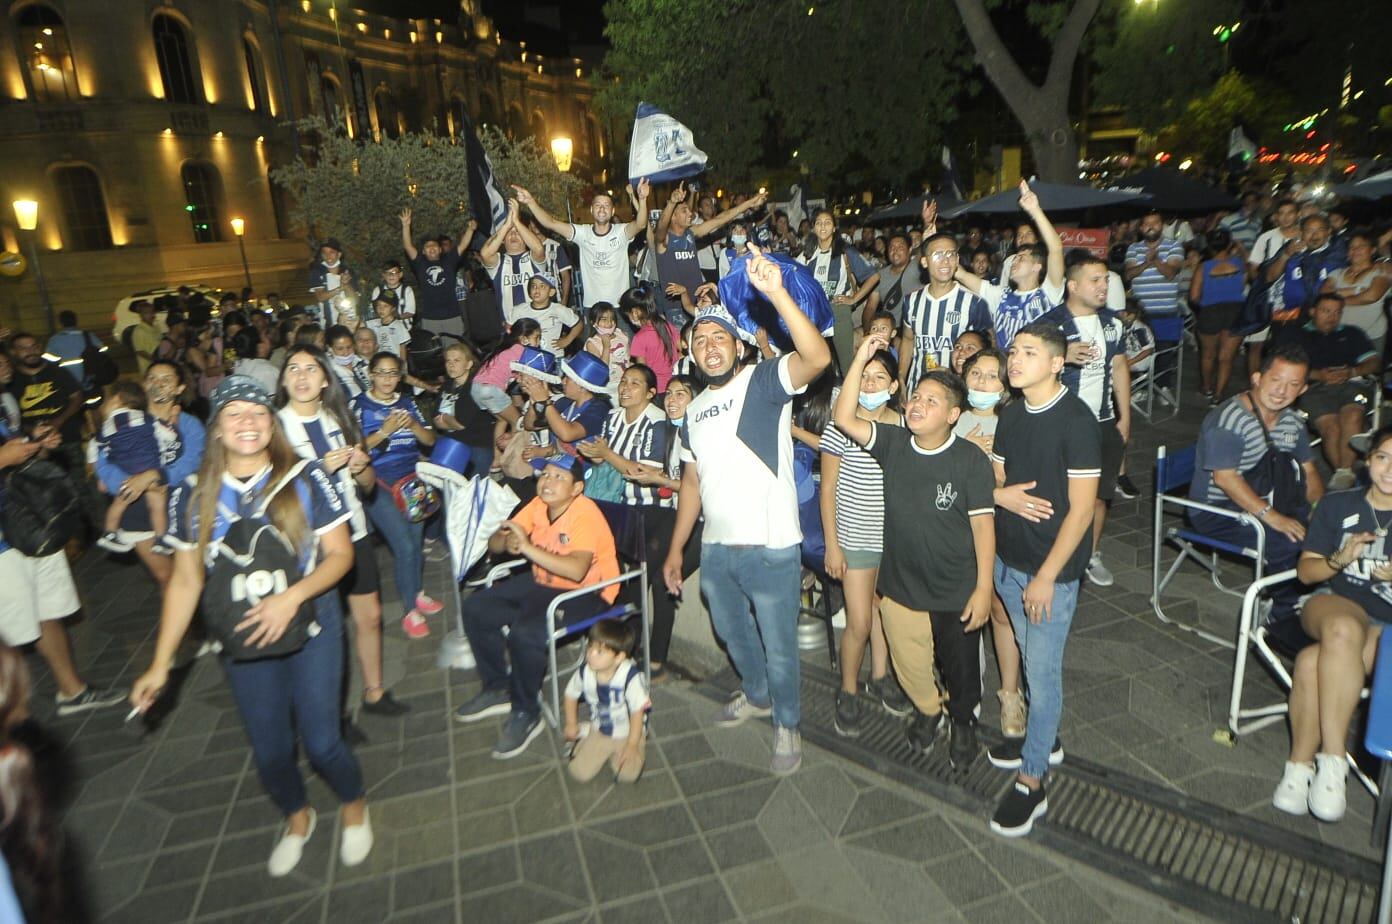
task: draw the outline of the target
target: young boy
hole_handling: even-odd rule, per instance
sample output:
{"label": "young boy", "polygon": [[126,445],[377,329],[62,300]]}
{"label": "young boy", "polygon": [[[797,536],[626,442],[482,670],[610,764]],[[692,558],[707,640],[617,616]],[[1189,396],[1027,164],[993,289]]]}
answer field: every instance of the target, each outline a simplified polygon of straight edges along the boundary
{"label": "young boy", "polygon": [[[540,472],[536,482],[537,495],[489,539],[489,551],[527,558],[532,568],[466,597],[461,614],[466,635],[477,661],[483,690],[456,712],[457,720],[471,723],[494,715],[509,715],[492,756],[505,760],[520,754],[542,730],[539,695],[547,667],[546,608],[561,593],[603,582],[619,575],[614,541],[606,519],[594,501],[584,496],[584,466],[579,460],[566,455],[555,459],[534,459],[531,466]],[[613,584],[598,593],[581,596],[565,603],[565,617],[576,621],[596,615],[613,604],[619,587]]]}
{"label": "young boy", "polygon": [[995,555],[993,480],[990,462],[974,444],[954,437],[952,430],[965,405],[966,389],[959,376],[943,368],[928,371],[918,381],[905,406],[905,428],[878,425],[857,416],[863,370],[876,350],[887,348],[888,341],[876,334],[867,337],[849,367],[834,409],[834,422],[843,433],[865,447],[883,469],[885,498],[884,551],[876,587],[882,596],[881,619],[897,677],[917,710],[906,731],[911,746],[926,753],[932,748],[942,726],[943,698],[934,679],[935,654],[947,692],[951,724],[949,757],[955,768],[966,768],[977,754],[974,713],[981,700],[980,629],[989,619],[993,596],[992,571]]}
{"label": "young boy", "polygon": [[[636,635],[632,628],[619,620],[606,619],[595,624],[588,633],[585,660],[571,677],[565,692],[564,738],[576,743],[567,771],[577,781],[586,782],[594,778],[607,760],[618,782],[631,783],[638,779],[644,765],[646,714],[651,707],[643,672],[630,657]],[[578,718],[579,700],[583,697],[591,714],[587,732],[582,736]]]}
{"label": "young boy", "polygon": [[1069,346],[1058,326],[1048,321],[1036,321],[1021,329],[1013,341],[1007,364],[1009,384],[1023,395],[1002,409],[991,457],[997,488],[995,587],[1008,613],[1019,646],[1030,703],[1026,736],[991,748],[988,755],[994,767],[1018,770],[1016,783],[1002,800],[991,821],[991,829],[1010,838],[1028,834],[1035,820],[1048,810],[1044,782],[1049,767],[1062,763],[1063,749],[1057,738],[1062,712],[1062,661],[1082,576],[1089,560],[1094,505],[1102,466],[1101,435],[1091,409],[1058,381]]}
{"label": "young boy", "polygon": [[1154,363],[1155,342],[1154,335],[1144,319],[1144,313],[1138,301],[1129,299],[1120,316],[1124,326],[1123,343],[1127,363],[1131,370],[1133,385],[1143,383],[1149,375]]}
{"label": "young boy", "polygon": [[570,308],[555,301],[557,289],[555,283],[546,275],[537,272],[528,281],[528,304],[519,308],[514,312],[513,323],[519,318],[533,318],[542,328],[541,346],[557,356],[564,355],[570,345],[583,330],[579,316]]}
{"label": "young boy", "polygon": [[[145,391],[138,382],[122,380],[113,384],[110,393],[101,406],[102,426],[96,442],[110,462],[131,475],[161,468],[160,450],[152,418],[148,416],[148,401]],[[103,534],[97,541],[98,547],[115,552],[128,552],[133,548],[118,537],[121,520],[130,503],[123,493],[113,494],[105,517]],[[166,486],[155,484],[146,489],[143,496],[148,507],[152,530],[158,539],[168,531]]]}
{"label": "young boy", "polygon": [[410,332],[406,324],[396,315],[399,304],[398,296],[390,291],[381,291],[373,301],[373,308],[377,316],[367,321],[365,326],[376,335],[379,350],[393,353],[399,356],[404,364],[407,358],[407,345],[410,339]]}

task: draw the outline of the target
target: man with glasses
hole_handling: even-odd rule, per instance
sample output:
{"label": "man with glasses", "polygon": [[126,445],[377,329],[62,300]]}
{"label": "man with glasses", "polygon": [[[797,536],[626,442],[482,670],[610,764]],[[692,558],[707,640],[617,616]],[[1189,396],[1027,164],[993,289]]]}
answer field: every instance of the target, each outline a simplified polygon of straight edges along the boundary
{"label": "man with glasses", "polygon": [[950,233],[939,232],[929,235],[922,245],[920,264],[927,272],[927,285],[907,296],[904,302],[902,330],[898,347],[899,375],[903,389],[912,389],[924,372],[934,368],[951,368],[950,357],[954,342],[964,331],[991,331],[991,316],[985,301],[954,280],[960,259],[956,240]]}

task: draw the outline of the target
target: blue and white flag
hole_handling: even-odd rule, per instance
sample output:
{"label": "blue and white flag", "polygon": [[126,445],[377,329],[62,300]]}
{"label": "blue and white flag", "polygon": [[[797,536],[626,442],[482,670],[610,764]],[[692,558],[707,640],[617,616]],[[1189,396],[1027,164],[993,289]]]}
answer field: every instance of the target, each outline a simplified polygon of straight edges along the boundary
{"label": "blue and white flag", "polygon": [[943,174],[942,181],[943,192],[950,195],[956,200],[961,201],[965,199],[960,179],[955,165],[955,161],[948,146],[943,146],[942,153]]}
{"label": "blue and white flag", "polygon": [[459,107],[463,122],[461,134],[466,146],[467,168],[467,180],[470,209],[479,226],[475,240],[487,240],[504,221],[507,214],[507,198],[496,177],[492,163],[481,143],[469,114]]}
{"label": "blue and white flag", "polygon": [[683,124],[650,104],[641,101],[637,107],[630,147],[629,181],[636,185],[640,179],[647,178],[650,183],[668,182],[700,174],[704,171],[708,156],[695,146],[692,132]]}

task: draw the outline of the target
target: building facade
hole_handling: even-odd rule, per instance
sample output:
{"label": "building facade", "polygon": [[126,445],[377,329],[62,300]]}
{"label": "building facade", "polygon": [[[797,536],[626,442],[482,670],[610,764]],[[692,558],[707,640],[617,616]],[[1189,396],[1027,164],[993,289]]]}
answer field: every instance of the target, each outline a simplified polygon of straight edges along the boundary
{"label": "building facade", "polygon": [[[590,105],[589,65],[577,59],[537,58],[524,44],[501,38],[471,0],[462,0],[458,21],[395,18],[349,9],[350,0],[14,0],[0,5],[0,232],[0,249],[38,255],[55,310],[73,309],[90,330],[108,329],[117,299],[155,286],[199,283],[231,289],[244,285],[243,263],[232,219],[240,218],[252,286],[259,292],[302,293],[311,249],[299,230],[288,225],[286,204],[267,174],[295,156],[296,135],[287,123],[314,114],[367,143],[410,130],[455,135],[466,112],[479,124],[497,124],[513,134],[571,138],[578,168],[599,176],[611,148]],[[0,325],[43,330],[47,324],[32,265],[21,277],[0,278]],[[39,202],[38,227],[33,233],[20,231],[9,203],[20,198]]]}

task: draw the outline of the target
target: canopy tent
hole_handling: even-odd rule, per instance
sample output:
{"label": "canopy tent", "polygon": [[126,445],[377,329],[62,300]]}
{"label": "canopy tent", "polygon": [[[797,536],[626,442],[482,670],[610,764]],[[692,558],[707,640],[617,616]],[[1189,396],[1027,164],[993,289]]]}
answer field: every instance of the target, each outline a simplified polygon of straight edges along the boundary
{"label": "canopy tent", "polygon": [[961,207],[964,203],[948,194],[939,195],[924,194],[904,199],[894,205],[884,207],[873,212],[866,220],[871,224],[879,224],[895,222],[908,222],[916,224],[920,218],[925,201],[937,199],[940,215],[945,209]]}
{"label": "canopy tent", "polygon": [[1124,177],[1105,188],[1112,191],[1142,193],[1150,197],[1148,205],[1166,212],[1209,212],[1221,209],[1231,209],[1237,206],[1236,200],[1230,195],[1178,170],[1161,166],[1151,166]]}
{"label": "canopy tent", "polygon": [[[1090,186],[1053,183],[1035,181],[1030,184],[1045,212],[1050,214],[1142,202],[1149,199],[1144,193],[1100,190]],[[966,215],[991,215],[1012,214],[1020,212],[1018,189],[1012,188],[984,198],[945,209],[940,206],[939,217],[950,219]]]}
{"label": "canopy tent", "polygon": [[1336,185],[1332,187],[1333,192],[1341,197],[1368,200],[1375,200],[1392,197],[1392,170],[1356,182]]}

